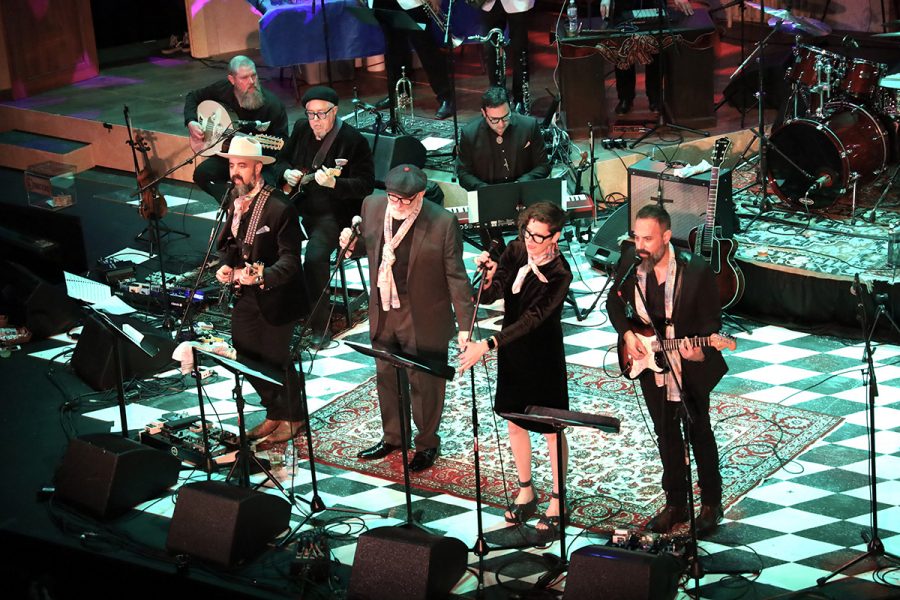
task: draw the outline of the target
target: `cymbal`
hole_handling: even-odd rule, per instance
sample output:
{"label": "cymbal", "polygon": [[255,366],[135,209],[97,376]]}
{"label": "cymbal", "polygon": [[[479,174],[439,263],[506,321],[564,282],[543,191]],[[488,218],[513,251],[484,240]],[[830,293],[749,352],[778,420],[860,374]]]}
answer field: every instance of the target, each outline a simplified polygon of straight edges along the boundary
{"label": "cymbal", "polygon": [[[768,20],[769,27],[777,27],[779,31],[791,34],[802,33],[814,37],[822,37],[831,33],[831,27],[820,21],[809,17],[805,17],[791,14],[788,10],[772,8],[766,6],[764,12],[774,18]],[[745,2],[746,5],[759,10],[764,10],[760,4],[753,2]]]}
{"label": "cymbal", "polygon": [[896,74],[890,75],[884,77],[880,79],[878,83],[879,87],[894,89],[900,89],[900,73]]}
{"label": "cymbal", "polygon": [[888,38],[893,37],[900,37],[900,31],[895,31],[897,32],[890,32],[884,33],[874,34],[870,37]]}

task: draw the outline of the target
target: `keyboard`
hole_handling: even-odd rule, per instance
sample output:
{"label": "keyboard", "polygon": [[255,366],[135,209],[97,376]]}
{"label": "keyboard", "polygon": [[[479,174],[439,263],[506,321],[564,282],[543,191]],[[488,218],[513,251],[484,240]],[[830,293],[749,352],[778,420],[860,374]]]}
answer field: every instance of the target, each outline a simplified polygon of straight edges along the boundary
{"label": "keyboard", "polygon": [[[592,213],[594,209],[592,198],[586,194],[578,194],[576,195],[569,195],[566,201],[566,210],[571,213]],[[477,223],[470,223],[468,215],[468,207],[464,205],[459,206],[446,207],[448,211],[455,215],[460,224],[460,227],[464,230],[478,229],[483,224]],[[509,220],[509,223],[491,223],[486,225],[492,226],[515,225],[514,220]]]}

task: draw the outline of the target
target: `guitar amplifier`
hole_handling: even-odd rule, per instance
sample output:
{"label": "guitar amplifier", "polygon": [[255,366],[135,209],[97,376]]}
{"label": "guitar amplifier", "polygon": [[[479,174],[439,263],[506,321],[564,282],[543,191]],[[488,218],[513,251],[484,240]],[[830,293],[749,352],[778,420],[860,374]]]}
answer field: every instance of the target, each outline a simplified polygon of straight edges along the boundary
{"label": "guitar amplifier", "polygon": [[[705,217],[709,192],[710,178],[710,171],[685,178],[676,177],[672,172],[674,168],[664,163],[645,158],[628,168],[630,208],[629,221],[631,230],[638,211],[645,205],[661,202],[666,211],[670,214],[672,222],[672,243],[687,246],[690,231],[701,224]],[[716,224],[721,227],[722,238],[732,238],[737,228],[737,223],[732,196],[732,177],[730,169],[720,168],[719,174],[718,194],[716,208]]]}

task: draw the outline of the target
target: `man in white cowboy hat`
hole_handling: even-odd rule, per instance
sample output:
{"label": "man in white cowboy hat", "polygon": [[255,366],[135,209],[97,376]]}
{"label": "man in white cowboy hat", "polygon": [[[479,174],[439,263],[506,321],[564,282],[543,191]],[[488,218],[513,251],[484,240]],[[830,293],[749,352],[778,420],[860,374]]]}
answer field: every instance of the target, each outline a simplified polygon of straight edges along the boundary
{"label": "man in white cowboy hat", "polygon": [[[230,180],[233,186],[227,205],[227,216],[218,240],[219,255],[222,265],[215,274],[220,283],[236,285],[240,292],[232,309],[232,342],[239,359],[249,358],[284,369],[286,386],[282,387],[249,377],[267,411],[265,420],[247,434],[252,439],[264,439],[265,444],[287,441],[301,431],[298,376],[290,354],[292,332],[298,319],[309,310],[300,259],[301,231],[296,211],[283,194],[265,183],[261,175],[263,165],[272,163],[274,158],[263,155],[261,145],[254,137],[236,136],[227,151],[218,154],[228,160]],[[259,263],[263,264],[261,269],[252,268]]]}

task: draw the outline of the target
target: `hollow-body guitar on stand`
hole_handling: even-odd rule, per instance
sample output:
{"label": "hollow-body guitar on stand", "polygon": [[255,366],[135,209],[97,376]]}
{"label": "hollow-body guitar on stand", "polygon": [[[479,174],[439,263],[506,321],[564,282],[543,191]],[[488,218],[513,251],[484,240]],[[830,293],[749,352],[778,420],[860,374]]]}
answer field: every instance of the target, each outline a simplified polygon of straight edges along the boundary
{"label": "hollow-body guitar on stand", "polygon": [[709,336],[703,336],[658,340],[650,326],[632,322],[632,331],[641,343],[645,351],[644,357],[640,359],[635,359],[629,356],[623,336],[620,336],[617,349],[620,369],[623,375],[629,379],[635,379],[648,369],[659,374],[666,370],[666,360],[661,355],[662,351],[676,352],[686,338],[692,347],[713,347],[720,351],[724,349],[732,350],[736,349],[736,342],[734,338],[725,334],[713,334]]}
{"label": "hollow-body guitar on stand", "polygon": [[731,145],[731,140],[725,136],[716,141],[713,152],[707,207],[704,222],[698,227],[693,229],[689,235],[689,243],[693,253],[702,256],[713,270],[719,292],[721,308],[725,309],[739,302],[744,292],[745,284],[744,276],[734,258],[737,247],[735,240],[721,238],[721,228],[715,224],[718,192],[719,170]]}
{"label": "hollow-body guitar on stand", "polygon": [[[212,100],[204,100],[197,107],[197,119],[204,133],[202,141],[191,138],[190,143],[192,151],[204,157],[212,156],[221,151],[224,141],[230,138],[229,131],[233,132],[233,123],[232,118],[227,109],[221,104]],[[268,135],[261,133],[253,133],[253,137],[259,141],[263,149],[277,151],[281,149],[285,142],[280,137]]]}

